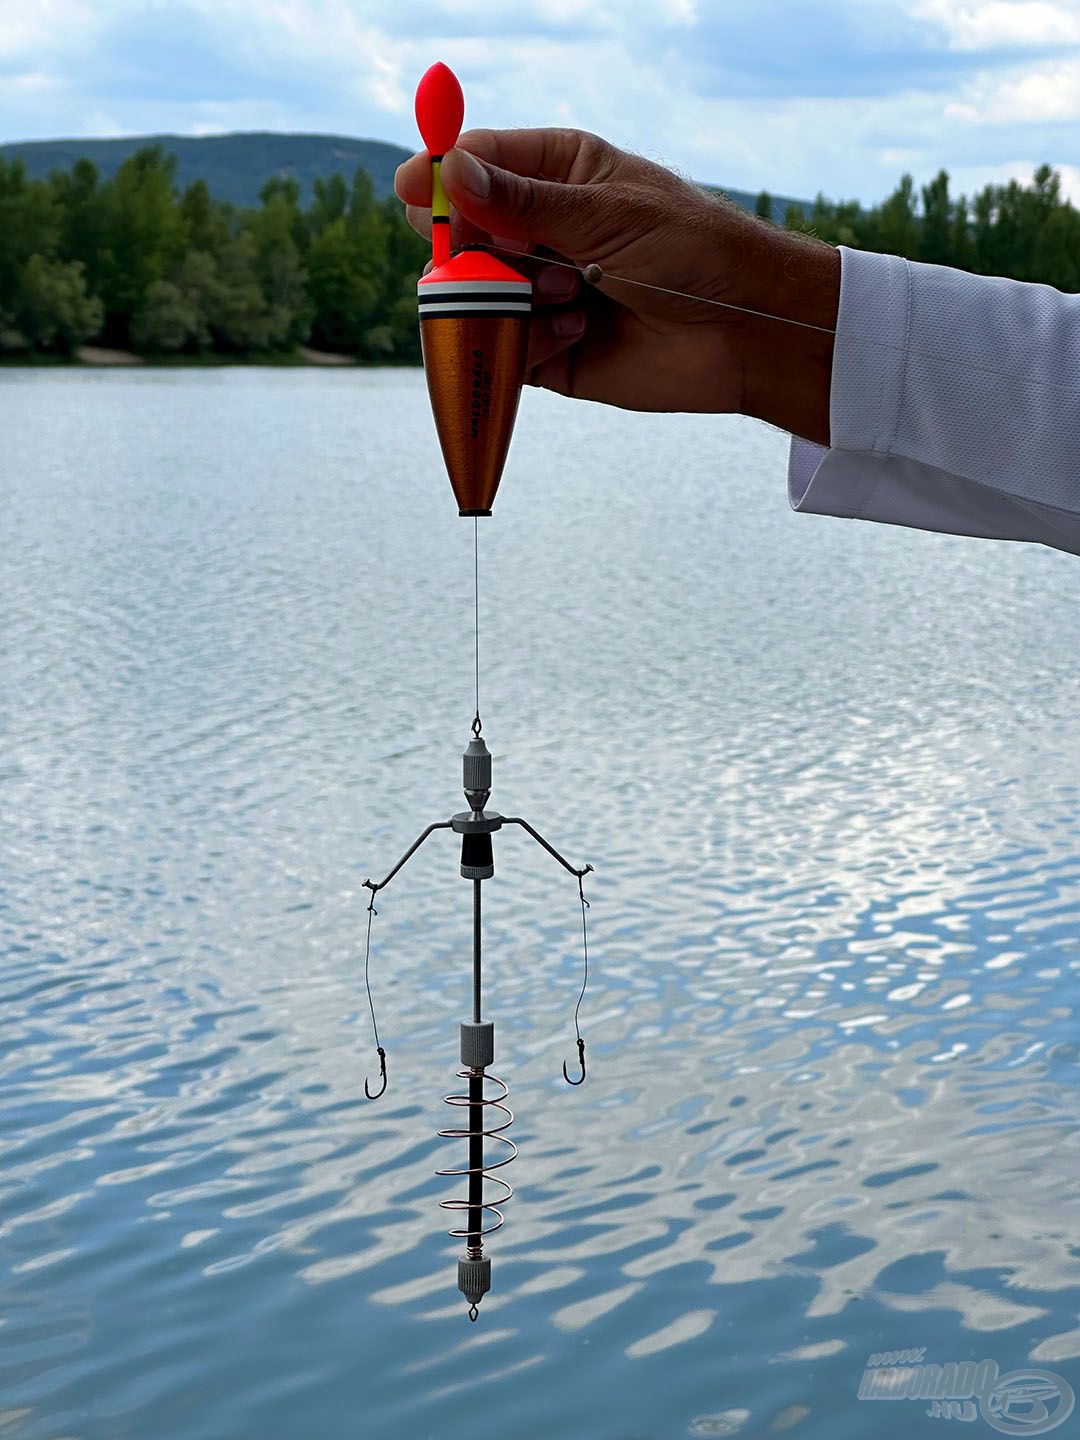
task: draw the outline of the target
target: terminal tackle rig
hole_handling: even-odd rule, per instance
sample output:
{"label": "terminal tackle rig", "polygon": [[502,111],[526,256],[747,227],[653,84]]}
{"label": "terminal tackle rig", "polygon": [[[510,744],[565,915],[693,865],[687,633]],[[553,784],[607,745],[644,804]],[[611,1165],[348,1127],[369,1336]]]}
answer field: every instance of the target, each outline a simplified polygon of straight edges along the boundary
{"label": "terminal tackle rig", "polygon": [[[443,1128],[438,1135],[468,1141],[468,1165],[437,1170],[437,1175],[467,1177],[467,1197],[440,1201],[442,1208],[465,1213],[465,1223],[448,1233],[465,1241],[465,1250],[458,1260],[458,1286],[469,1305],[469,1318],[476,1321],[479,1302],[491,1287],[491,1259],[484,1254],[484,1237],[500,1228],[504,1220],[499,1206],[512,1196],[512,1186],[497,1172],[510,1163],[518,1152],[515,1144],[505,1133],[514,1116],[505,1102],[509,1090],[505,1082],[488,1070],[494,1058],[493,1022],[482,1018],[482,883],[494,875],[492,835],[506,825],[520,826],[567,871],[577,878],[582,911],[584,977],[575,1012],[579,1075],[572,1077],[563,1061],[563,1074],[568,1083],[579,1086],[585,1079],[585,1043],[578,1024],[578,1013],[588,976],[588,951],[583,880],[593,869],[591,863],[577,869],[522,817],[506,817],[485,808],[491,792],[492,757],[481,735],[478,713],[473,722],[473,737],[463,755],[463,789],[470,809],[429,825],[381,881],[364,880],[364,885],[372,892],[368,912],[365,982],[369,972],[371,928],[375,895],[389,883],[434,831],[447,828],[462,836],[460,876],[473,882],[473,1017],[460,1023],[460,1079],[468,1081],[466,1093],[445,1095],[446,1103],[467,1110],[467,1126]],[[373,1090],[365,1080],[365,1094],[376,1100],[386,1089],[386,1051],[379,1042],[373,1007],[371,1013],[380,1065],[380,1088]],[[493,1142],[506,1152],[493,1159],[485,1156],[485,1142]],[[484,1197],[485,1180],[499,1187],[495,1202]],[[485,1082],[498,1087],[496,1094],[485,1094]]]}

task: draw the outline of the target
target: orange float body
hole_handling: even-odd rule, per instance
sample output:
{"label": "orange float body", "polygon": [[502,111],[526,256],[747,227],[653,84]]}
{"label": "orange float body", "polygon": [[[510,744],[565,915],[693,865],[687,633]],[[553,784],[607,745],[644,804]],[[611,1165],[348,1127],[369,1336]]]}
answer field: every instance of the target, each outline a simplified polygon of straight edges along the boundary
{"label": "orange float body", "polygon": [[448,475],[462,516],[490,515],[514,427],[525,368],[531,308],[531,282],[483,249],[465,249],[423,277],[417,286],[422,353],[433,414]]}

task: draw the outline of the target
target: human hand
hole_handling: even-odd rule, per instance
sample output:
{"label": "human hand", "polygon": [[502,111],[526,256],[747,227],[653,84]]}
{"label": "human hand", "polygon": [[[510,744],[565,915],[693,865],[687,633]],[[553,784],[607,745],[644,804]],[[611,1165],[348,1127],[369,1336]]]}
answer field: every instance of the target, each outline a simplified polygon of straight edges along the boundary
{"label": "human hand", "polygon": [[[625,153],[590,133],[567,129],[466,132],[442,162],[442,180],[454,207],[453,244],[481,243],[534,252],[529,258],[506,257],[534,280],[534,306],[526,380],[566,395],[642,410],[736,411],[757,415],[812,439],[828,441],[828,400],[832,336],[717,307],[709,300],[744,306],[827,328],[835,326],[840,260],[833,247],[776,228],[645,159]],[[400,166],[394,185],[416,230],[430,234],[431,160],[422,152]],[[599,264],[605,275],[596,287],[584,285],[576,268]]]}

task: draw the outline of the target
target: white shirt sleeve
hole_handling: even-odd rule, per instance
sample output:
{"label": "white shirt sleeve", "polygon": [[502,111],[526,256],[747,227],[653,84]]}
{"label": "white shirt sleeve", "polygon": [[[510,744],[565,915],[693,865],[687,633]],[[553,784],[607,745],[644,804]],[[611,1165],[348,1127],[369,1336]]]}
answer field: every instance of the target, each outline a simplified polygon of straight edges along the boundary
{"label": "white shirt sleeve", "polygon": [[956,534],[1037,542],[1080,555],[1080,295],[1065,294],[1048,286],[983,276],[841,246],[841,287],[830,396],[830,445],[828,449],[793,436],[788,465],[788,500],[796,511],[870,520]]}

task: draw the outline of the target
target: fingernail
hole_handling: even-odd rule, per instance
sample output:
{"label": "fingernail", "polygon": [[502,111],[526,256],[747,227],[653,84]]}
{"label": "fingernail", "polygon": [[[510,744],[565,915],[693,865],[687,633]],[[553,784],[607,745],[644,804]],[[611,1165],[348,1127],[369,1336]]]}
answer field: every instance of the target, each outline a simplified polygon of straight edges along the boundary
{"label": "fingernail", "polygon": [[560,338],[572,338],[581,334],[585,327],[585,317],[581,311],[569,311],[553,317],[553,332]]}
{"label": "fingernail", "polygon": [[551,298],[569,297],[577,287],[577,275],[571,270],[548,266],[541,270],[536,277],[535,286],[539,294]]}
{"label": "fingernail", "polygon": [[465,189],[478,199],[486,199],[491,193],[491,176],[487,168],[467,151],[459,150],[461,181]]}

